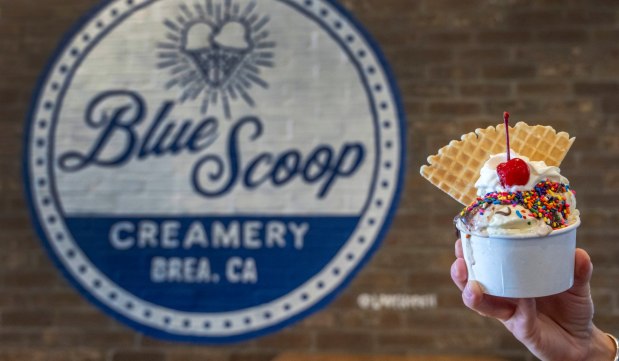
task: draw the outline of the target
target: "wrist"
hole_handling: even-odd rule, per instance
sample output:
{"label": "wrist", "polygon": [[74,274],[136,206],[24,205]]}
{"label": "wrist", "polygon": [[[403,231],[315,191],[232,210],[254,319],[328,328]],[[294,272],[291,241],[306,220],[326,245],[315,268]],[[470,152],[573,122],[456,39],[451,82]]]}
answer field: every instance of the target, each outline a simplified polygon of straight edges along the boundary
{"label": "wrist", "polygon": [[588,357],[587,356],[586,361],[614,361],[617,353],[616,345],[613,339],[603,332],[594,326],[594,329],[592,333],[592,340],[590,345]]}
{"label": "wrist", "polygon": [[615,353],[614,357],[614,361],[618,361],[619,359],[619,341],[615,336],[608,333],[606,335],[611,339],[613,344],[614,344]]}

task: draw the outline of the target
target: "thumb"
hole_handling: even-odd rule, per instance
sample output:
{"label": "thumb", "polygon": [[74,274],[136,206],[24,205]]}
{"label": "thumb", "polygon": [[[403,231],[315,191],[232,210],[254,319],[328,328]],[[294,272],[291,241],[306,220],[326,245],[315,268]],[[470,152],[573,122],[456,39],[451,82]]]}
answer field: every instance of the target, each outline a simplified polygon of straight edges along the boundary
{"label": "thumb", "polygon": [[590,281],[592,273],[593,266],[590,257],[585,250],[578,248],[580,249],[576,249],[575,255],[574,276],[574,283],[572,287],[568,292],[578,296],[586,297],[590,297]]}

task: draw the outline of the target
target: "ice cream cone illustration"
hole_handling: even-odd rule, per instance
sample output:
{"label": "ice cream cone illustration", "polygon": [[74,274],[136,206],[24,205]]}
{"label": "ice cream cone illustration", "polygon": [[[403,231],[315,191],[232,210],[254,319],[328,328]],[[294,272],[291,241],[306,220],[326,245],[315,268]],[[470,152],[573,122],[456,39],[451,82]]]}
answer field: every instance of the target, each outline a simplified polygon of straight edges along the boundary
{"label": "ice cream cone illustration", "polygon": [[[268,16],[257,14],[257,4],[252,2],[241,8],[228,2],[223,5],[223,14],[219,16],[209,10],[212,6],[204,7],[197,3],[193,8],[181,6],[182,17],[168,18],[164,23],[168,29],[165,40],[158,43],[159,68],[167,71],[169,78],[165,85],[166,89],[178,88],[180,102],[201,100],[201,113],[206,113],[215,106],[223,110],[225,118],[231,119],[232,114],[231,102],[241,101],[253,107],[255,102],[251,94],[251,88],[255,85],[264,89],[268,89],[268,83],[264,77],[263,70],[275,67],[273,50],[277,43],[270,38],[270,33],[267,27],[270,20]],[[217,5],[216,1],[207,4]]]}
{"label": "ice cream cone illustration", "polygon": [[238,22],[226,22],[218,31],[214,31],[208,24],[200,22],[194,24],[188,28],[184,50],[194,62],[207,84],[212,87],[219,87],[223,85],[237,69],[248,53],[251,47],[251,41],[247,36],[247,31],[244,25]]}

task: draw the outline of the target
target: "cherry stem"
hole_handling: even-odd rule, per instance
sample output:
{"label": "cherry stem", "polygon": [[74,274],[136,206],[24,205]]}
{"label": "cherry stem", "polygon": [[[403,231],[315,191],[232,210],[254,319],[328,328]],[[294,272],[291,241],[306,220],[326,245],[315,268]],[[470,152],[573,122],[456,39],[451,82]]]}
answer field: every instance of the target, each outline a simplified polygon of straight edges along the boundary
{"label": "cherry stem", "polygon": [[509,116],[510,116],[508,112],[504,112],[504,122],[506,135],[506,139],[507,153],[506,151],[507,157],[507,161],[510,161],[510,154],[509,135]]}

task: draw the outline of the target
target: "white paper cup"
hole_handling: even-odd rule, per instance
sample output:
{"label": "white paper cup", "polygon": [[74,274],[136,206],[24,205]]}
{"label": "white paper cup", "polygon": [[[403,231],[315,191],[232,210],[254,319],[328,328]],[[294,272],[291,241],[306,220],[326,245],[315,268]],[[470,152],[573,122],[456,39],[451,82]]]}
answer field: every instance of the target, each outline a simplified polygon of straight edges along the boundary
{"label": "white paper cup", "polygon": [[522,298],[541,297],[560,293],[570,288],[573,284],[574,262],[576,243],[576,231],[581,222],[579,218],[576,223],[565,228],[553,231],[548,236],[513,235],[485,237],[468,234],[464,231],[460,230],[465,261],[467,266],[469,279],[478,281],[486,294],[504,297]]}

